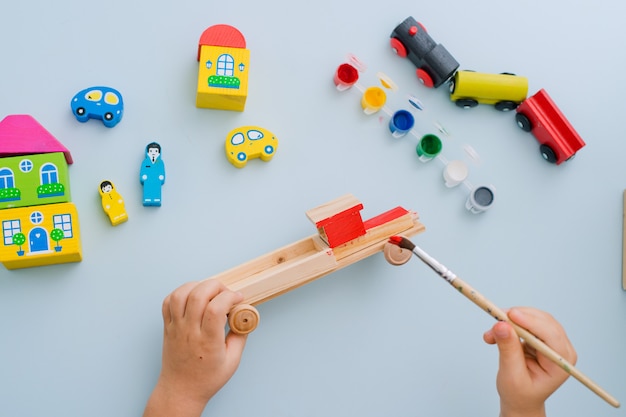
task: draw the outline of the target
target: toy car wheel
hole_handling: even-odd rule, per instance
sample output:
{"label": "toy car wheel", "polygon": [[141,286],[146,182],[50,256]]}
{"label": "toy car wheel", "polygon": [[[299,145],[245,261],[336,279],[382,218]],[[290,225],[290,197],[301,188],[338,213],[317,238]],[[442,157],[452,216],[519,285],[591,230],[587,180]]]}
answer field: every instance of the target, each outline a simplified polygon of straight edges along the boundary
{"label": "toy car wheel", "polygon": [[467,109],[472,108],[478,106],[478,102],[476,100],[470,99],[460,99],[455,102],[456,106]]}
{"label": "toy car wheel", "polygon": [[264,149],[264,150],[267,155],[269,155],[273,154],[274,150],[274,147],[270,145],[266,145]]}
{"label": "toy car wheel", "polygon": [[390,43],[393,50],[397,55],[404,58],[407,57],[407,49],[402,43],[400,40],[394,37],[390,39]]}
{"label": "toy car wheel", "polygon": [[543,144],[544,145],[540,145],[540,151],[542,155],[545,160],[551,163],[556,163],[557,159],[556,155],[552,149],[547,145]]}
{"label": "toy car wheel", "polygon": [[104,120],[109,121],[113,120],[113,116],[114,117],[112,113],[108,112],[106,113],[105,113],[103,117],[104,117]]}
{"label": "toy car wheel", "polygon": [[84,116],[86,112],[84,108],[80,107],[76,109],[75,112],[77,116]]}
{"label": "toy car wheel", "polygon": [[515,118],[516,118],[517,125],[523,130],[529,133],[532,129],[532,125],[529,119],[525,115],[521,113],[517,113]]}
{"label": "toy car wheel", "polygon": [[260,316],[257,309],[251,305],[247,304],[241,304],[236,306],[229,312],[228,319],[229,326],[232,331],[237,334],[247,334],[253,331],[258,325],[260,318]]}
{"label": "toy car wheel", "polygon": [[403,249],[397,245],[387,242],[386,242],[383,248],[383,253],[386,261],[392,265],[402,265],[408,262],[411,258],[412,252],[407,249]]}
{"label": "toy car wheel", "polygon": [[237,160],[242,162],[246,161],[247,157],[247,154],[243,152],[239,152],[237,155]]}
{"label": "toy car wheel", "polygon": [[425,86],[429,88],[433,88],[434,87],[434,83],[432,77],[424,70],[420,68],[416,70],[417,77],[421,83]]}
{"label": "toy car wheel", "polygon": [[503,111],[509,111],[513,110],[517,108],[518,104],[512,101],[501,101],[497,103],[494,106],[496,110]]}

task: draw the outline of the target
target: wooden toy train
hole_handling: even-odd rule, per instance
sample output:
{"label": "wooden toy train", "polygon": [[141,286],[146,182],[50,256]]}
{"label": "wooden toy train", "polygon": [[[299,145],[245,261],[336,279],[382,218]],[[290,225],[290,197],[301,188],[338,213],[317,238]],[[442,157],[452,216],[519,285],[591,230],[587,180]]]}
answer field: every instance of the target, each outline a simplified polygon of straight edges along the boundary
{"label": "wooden toy train", "polygon": [[417,213],[397,207],[363,222],[360,213],[363,206],[353,195],[349,194],[306,212],[307,217],[317,226],[318,233],[281,248],[211,277],[220,281],[231,290],[241,292],[244,296],[243,302],[232,309],[229,315],[229,325],[232,331],[241,334],[249,333],[257,327],[260,315],[254,306],[368,257],[383,250],[388,262],[397,265],[410,260],[411,252],[388,243],[389,238],[395,235],[412,236],[425,230],[424,225],[418,221]]}
{"label": "wooden toy train", "polygon": [[[392,30],[390,37],[390,44],[392,49],[398,56],[409,59],[416,67],[417,78],[425,87],[436,88],[448,82],[450,100],[460,107],[465,108],[475,107],[480,103],[493,105],[497,110],[504,111],[516,110],[516,123],[521,129],[533,134],[540,146],[540,152],[545,160],[558,165],[574,157],[577,151],[586,145],[584,141],[544,89],[527,98],[528,86],[527,78],[510,73],[490,74],[458,69],[459,64],[443,45],[434,41],[423,24],[409,16]],[[335,84],[340,91],[344,90],[355,84],[362,67],[351,62],[339,66],[335,73]],[[379,93],[378,97],[382,97],[382,103],[373,111],[363,108],[370,115],[384,106],[384,93]]]}
{"label": "wooden toy train", "polygon": [[461,107],[473,107],[480,103],[494,104],[496,109],[502,111],[517,110],[516,121],[520,128],[533,134],[539,143],[542,156],[549,162],[559,164],[573,157],[586,144],[543,88],[526,100],[528,82],[526,78],[507,73],[499,74],[484,74],[473,71],[457,71],[459,64],[442,45],[433,41],[424,26],[412,17],[408,17],[393,30],[390,36],[391,47],[399,56],[408,58],[416,65],[418,78],[426,87],[437,87],[450,80],[450,99]]}

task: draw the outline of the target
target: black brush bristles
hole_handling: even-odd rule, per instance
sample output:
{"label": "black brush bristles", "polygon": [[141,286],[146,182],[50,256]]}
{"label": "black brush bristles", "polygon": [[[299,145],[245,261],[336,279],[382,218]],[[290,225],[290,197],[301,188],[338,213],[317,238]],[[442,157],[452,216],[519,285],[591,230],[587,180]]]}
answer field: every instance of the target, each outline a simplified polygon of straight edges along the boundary
{"label": "black brush bristles", "polygon": [[412,243],[409,239],[399,236],[394,236],[390,237],[389,242],[398,246],[403,249],[406,249],[412,252],[416,245]]}

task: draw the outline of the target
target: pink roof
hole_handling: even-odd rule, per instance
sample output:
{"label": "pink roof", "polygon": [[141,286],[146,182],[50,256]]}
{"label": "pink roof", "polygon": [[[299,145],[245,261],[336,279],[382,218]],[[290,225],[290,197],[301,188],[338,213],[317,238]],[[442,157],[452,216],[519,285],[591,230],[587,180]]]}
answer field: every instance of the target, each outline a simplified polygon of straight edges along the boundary
{"label": "pink roof", "polygon": [[0,157],[49,153],[58,152],[63,152],[67,163],[72,164],[73,160],[69,150],[30,115],[8,115],[0,123]]}
{"label": "pink roof", "polygon": [[200,58],[200,49],[202,45],[240,48],[246,48],[246,43],[245,38],[241,32],[233,26],[223,24],[219,24],[207,28],[202,34],[199,41],[198,50],[198,61]]}

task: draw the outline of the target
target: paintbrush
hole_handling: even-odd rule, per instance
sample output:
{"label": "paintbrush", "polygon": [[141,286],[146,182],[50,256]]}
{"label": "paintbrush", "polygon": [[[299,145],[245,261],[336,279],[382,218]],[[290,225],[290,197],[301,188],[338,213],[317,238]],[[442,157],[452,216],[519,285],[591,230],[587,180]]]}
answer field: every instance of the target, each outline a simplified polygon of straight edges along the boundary
{"label": "paintbrush", "polygon": [[498,321],[505,321],[511,325],[519,337],[523,339],[527,344],[556,364],[579,381],[588,388],[614,407],[618,408],[620,405],[619,401],[609,394],[577,369],[560,355],[532,333],[516,324],[509,319],[506,312],[487,299],[468,284],[462,280],[446,267],[406,238],[398,236],[392,236],[388,242],[397,245],[403,249],[409,250],[472,302],[488,313]]}

